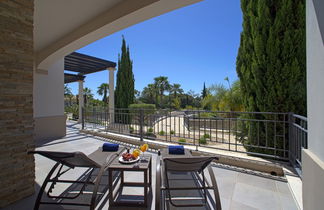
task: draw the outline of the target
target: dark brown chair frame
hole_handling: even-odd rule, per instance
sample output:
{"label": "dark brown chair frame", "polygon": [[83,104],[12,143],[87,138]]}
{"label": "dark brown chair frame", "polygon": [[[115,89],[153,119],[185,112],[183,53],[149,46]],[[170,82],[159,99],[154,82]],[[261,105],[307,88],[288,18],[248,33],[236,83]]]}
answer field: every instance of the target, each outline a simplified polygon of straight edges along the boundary
{"label": "dark brown chair frame", "polygon": [[[95,209],[97,197],[98,190],[101,179],[104,172],[108,170],[108,167],[113,160],[120,155],[120,153],[126,149],[122,147],[116,152],[112,152],[107,156],[107,160],[100,163],[90,158],[82,152],[66,152],[44,151],[29,151],[28,154],[38,154],[53,160],[56,162],[48,174],[43,183],[41,187],[34,205],[34,210],[38,210],[41,204],[60,205],[88,206],[89,206],[91,210]],[[94,185],[94,187],[90,203],[79,203],[57,202],[42,201],[42,197],[44,193],[46,186],[50,183],[49,191],[45,194],[49,197],[47,198],[60,199],[74,199],[82,194],[87,185]],[[54,188],[56,183],[74,183],[83,184],[79,192],[74,196],[55,196],[50,194]],[[69,180],[59,179],[60,175],[61,176],[70,170],[76,168],[76,167],[87,168],[89,169],[85,172],[85,181],[75,180]],[[94,180],[90,182],[91,176],[95,169],[99,169],[98,174]],[[96,152],[102,152],[100,147]],[[69,167],[63,171],[63,166]],[[57,171],[54,177],[55,170]]]}
{"label": "dark brown chair frame", "polygon": [[[170,204],[176,207],[199,207],[207,205],[207,190],[213,190],[214,194],[215,200],[213,208],[216,210],[221,210],[221,205],[218,188],[214,173],[211,167],[210,163],[214,160],[219,158],[212,156],[206,156],[210,158],[205,165],[202,165],[201,170],[186,170],[182,169],[176,170],[170,170],[168,167],[168,161],[177,161],[177,158],[182,156],[175,157],[177,156],[169,156],[169,158],[167,154],[164,158],[162,154],[162,158],[158,156],[157,164],[156,179],[156,203],[155,210],[161,210],[161,203],[160,203],[162,192],[166,190]],[[201,184],[201,187],[170,187],[169,182],[168,172],[172,171],[191,172]],[[171,197],[171,190],[203,190],[203,204],[178,204],[174,203]],[[184,158],[192,159],[194,161],[201,156],[192,156],[188,149],[185,153]],[[211,185],[206,179],[204,171],[206,167],[211,179]],[[165,149],[162,153],[166,154]],[[198,175],[201,174],[201,177]]]}

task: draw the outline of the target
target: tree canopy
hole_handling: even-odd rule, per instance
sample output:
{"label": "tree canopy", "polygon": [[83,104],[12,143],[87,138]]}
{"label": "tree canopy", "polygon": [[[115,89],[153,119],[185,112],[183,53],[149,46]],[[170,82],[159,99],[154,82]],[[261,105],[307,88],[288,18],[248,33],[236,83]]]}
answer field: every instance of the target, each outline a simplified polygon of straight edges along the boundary
{"label": "tree canopy", "polygon": [[254,0],[241,0],[241,6],[243,14],[243,30],[241,34],[240,46],[238,51],[237,60],[237,72],[240,79],[244,104],[247,111],[290,112],[306,115],[306,55],[305,32],[305,0],[278,0],[274,1]]}
{"label": "tree canopy", "polygon": [[149,84],[145,87],[143,89],[140,96],[137,100],[140,104],[141,103],[155,104],[157,108],[166,108],[177,109],[186,108],[186,106],[194,107],[198,108],[200,105],[200,97],[192,91],[188,91],[186,94],[181,87],[181,84],[177,83],[172,84],[168,81],[168,77],[160,76],[153,78],[154,82]]}
{"label": "tree canopy", "polygon": [[228,86],[232,88],[226,88],[224,85],[220,84],[215,84],[209,87],[208,90],[209,94],[204,98],[203,98],[201,102],[201,106],[203,109],[215,111],[244,111],[240,86],[240,81],[238,80],[231,85]]}

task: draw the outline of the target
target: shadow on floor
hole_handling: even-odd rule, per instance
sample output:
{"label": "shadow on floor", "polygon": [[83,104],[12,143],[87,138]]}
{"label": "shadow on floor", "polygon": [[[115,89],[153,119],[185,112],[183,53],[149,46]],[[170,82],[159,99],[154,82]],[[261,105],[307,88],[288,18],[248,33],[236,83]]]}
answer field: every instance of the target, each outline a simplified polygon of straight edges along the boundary
{"label": "shadow on floor", "polygon": [[[47,193],[43,193],[43,201],[48,202],[54,202],[57,204],[53,205],[43,204],[40,209],[48,209],[49,207],[53,207],[53,209],[89,209],[89,206],[81,206],[86,205],[91,203],[92,193],[95,186],[90,184],[85,185],[81,183],[65,184],[67,183],[57,183],[51,191],[51,196],[57,196],[60,198],[48,198]],[[78,178],[75,173],[79,171],[78,170],[75,172],[73,168],[65,178],[63,174],[60,178],[61,179],[75,180],[79,182],[83,181],[87,181],[87,179],[90,175],[90,181],[93,182],[97,177],[99,169],[95,169],[91,174],[91,169],[83,169],[85,170]],[[104,198],[108,191],[108,173],[105,173],[102,177],[96,199],[96,203],[102,203],[102,199]],[[61,203],[76,203],[82,205],[64,205]],[[45,192],[49,191],[49,183]],[[96,209],[101,209],[100,207]]]}

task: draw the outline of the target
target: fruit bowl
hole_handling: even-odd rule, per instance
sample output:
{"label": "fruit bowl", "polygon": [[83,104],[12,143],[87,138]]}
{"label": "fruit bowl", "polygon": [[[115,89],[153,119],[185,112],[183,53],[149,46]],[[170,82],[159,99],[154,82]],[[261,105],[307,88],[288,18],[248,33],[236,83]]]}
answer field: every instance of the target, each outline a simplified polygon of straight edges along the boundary
{"label": "fruit bowl", "polygon": [[140,158],[139,156],[135,158],[132,154],[128,153],[123,153],[125,154],[121,154],[123,155],[119,157],[119,162],[127,164],[129,164],[137,162]]}

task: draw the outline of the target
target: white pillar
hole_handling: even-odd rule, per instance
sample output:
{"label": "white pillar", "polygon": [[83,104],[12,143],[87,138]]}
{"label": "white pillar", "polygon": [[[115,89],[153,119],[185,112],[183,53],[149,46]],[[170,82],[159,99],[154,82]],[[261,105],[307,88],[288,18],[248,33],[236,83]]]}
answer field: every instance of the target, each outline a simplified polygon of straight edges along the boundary
{"label": "white pillar", "polygon": [[81,79],[79,82],[78,80],[79,86],[78,94],[79,96],[79,117],[78,122],[81,123],[82,121],[82,108],[84,107],[84,103],[83,88],[83,82]]}
{"label": "white pillar", "polygon": [[109,74],[109,84],[108,82],[109,86],[109,111],[110,119],[110,123],[114,123],[114,107],[115,109],[114,100],[114,71],[117,69],[113,67],[109,67],[111,68],[108,68]]}

